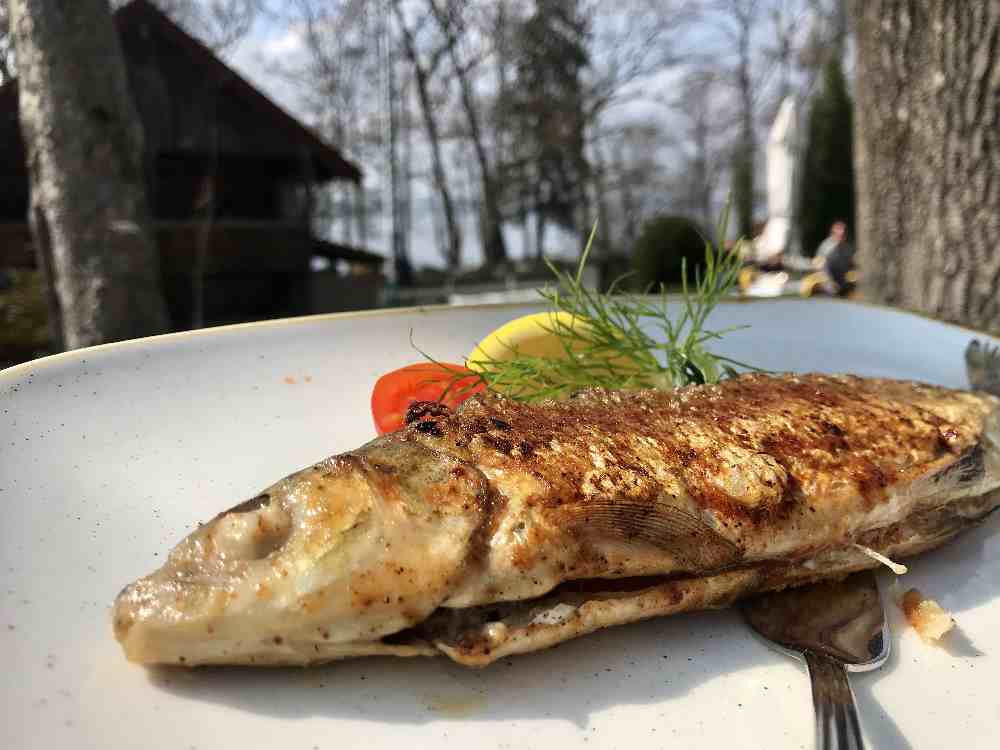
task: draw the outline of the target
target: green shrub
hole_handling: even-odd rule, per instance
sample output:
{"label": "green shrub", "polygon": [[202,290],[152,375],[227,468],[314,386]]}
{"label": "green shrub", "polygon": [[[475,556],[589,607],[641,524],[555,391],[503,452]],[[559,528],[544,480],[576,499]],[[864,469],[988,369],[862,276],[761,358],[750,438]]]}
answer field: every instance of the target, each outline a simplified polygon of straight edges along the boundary
{"label": "green shrub", "polygon": [[809,120],[808,141],[803,161],[799,209],[799,226],[805,255],[812,256],[820,244],[827,236],[834,221],[842,220],[848,224],[848,236],[853,235],[855,208],[852,125],[853,105],[844,74],[838,58],[834,57],[824,66],[822,85],[813,96]]}
{"label": "green shrub", "polygon": [[655,291],[662,284],[672,288],[682,283],[682,264],[686,261],[688,279],[693,282],[695,268],[703,265],[705,254],[705,241],[696,223],[682,216],[662,215],[649,220],[643,226],[632,250],[632,265],[634,272],[634,286],[642,291],[652,286]]}
{"label": "green shrub", "polygon": [[40,272],[21,270],[4,270],[10,286],[0,291],[0,369],[45,353],[49,343],[49,333],[47,323],[47,309],[44,282]]}

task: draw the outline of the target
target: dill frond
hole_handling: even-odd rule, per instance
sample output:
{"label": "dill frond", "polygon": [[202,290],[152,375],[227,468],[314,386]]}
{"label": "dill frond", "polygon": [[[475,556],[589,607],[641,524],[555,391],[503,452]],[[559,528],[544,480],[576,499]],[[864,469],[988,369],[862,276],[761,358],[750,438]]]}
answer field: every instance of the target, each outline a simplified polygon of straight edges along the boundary
{"label": "dill frond", "polygon": [[543,328],[556,336],[564,352],[561,358],[533,356],[500,342],[508,348],[508,355],[468,361],[486,387],[522,402],[564,398],[578,389],[597,386],[611,389],[674,388],[691,384],[714,383],[752,366],[711,352],[707,346],[740,327],[715,330],[707,328],[708,315],[735,286],[741,265],[740,253],[741,239],[731,251],[723,250],[729,215],[728,204],[719,221],[715,245],[706,239],[704,269],[695,269],[693,283],[689,282],[686,264],[682,264],[682,291],[679,311],[671,313],[669,295],[664,287],[641,294],[618,293],[619,278],[606,295],[587,289],[581,281],[598,226],[593,228],[575,273],[564,272],[548,262],[556,283],[538,291],[555,312],[569,313],[571,323],[553,314]]}

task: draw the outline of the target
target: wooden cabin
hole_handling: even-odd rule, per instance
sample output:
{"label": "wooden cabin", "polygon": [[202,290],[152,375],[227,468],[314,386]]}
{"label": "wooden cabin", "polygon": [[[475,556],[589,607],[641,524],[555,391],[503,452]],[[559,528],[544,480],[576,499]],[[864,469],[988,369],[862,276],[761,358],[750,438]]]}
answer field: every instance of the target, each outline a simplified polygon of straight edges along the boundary
{"label": "wooden cabin", "polygon": [[[144,130],[148,169],[147,191],[160,253],[165,294],[175,329],[192,326],[194,268],[199,254],[204,260],[204,325],[375,306],[384,258],[377,254],[320,241],[312,234],[312,198],[317,190],[336,179],[360,187],[362,171],[304,125],[284,111],[146,0],[135,0],[115,13],[133,95]],[[0,89],[0,266],[26,267],[35,264],[27,223],[29,189],[18,119],[16,80]],[[339,282],[331,270],[322,278],[310,271],[310,260],[316,256],[343,261],[364,272]]]}

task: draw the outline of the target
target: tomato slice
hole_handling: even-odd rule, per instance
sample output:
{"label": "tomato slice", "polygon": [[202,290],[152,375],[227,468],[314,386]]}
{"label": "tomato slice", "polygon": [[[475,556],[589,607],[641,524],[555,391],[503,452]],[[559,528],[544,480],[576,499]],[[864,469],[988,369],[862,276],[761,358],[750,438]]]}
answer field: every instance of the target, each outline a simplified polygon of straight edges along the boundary
{"label": "tomato slice", "polygon": [[[450,408],[454,408],[475,393],[483,392],[486,388],[476,375],[463,366],[457,364],[423,362],[404,367],[381,376],[374,386],[371,399],[372,413],[376,429],[379,435],[403,428],[405,414],[411,403],[418,401],[439,401]],[[469,372],[468,377],[455,377]]]}

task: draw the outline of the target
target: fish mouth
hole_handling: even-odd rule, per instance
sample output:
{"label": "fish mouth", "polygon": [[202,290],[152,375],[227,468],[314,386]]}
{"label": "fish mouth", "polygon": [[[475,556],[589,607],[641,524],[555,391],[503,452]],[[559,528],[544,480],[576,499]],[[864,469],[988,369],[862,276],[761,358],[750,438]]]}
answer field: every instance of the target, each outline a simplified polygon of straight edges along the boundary
{"label": "fish mouth", "polygon": [[[422,645],[385,647],[378,639],[425,620],[447,596],[468,553],[469,540],[482,523],[485,478],[452,459],[439,459],[422,445],[397,445],[371,458],[362,451],[335,456],[289,476],[263,492],[202,524],[174,547],[162,568],[126,587],[117,597],[111,614],[115,635],[130,661],[147,664],[306,664],[353,656],[382,654],[413,655],[428,651]],[[469,500],[464,504],[440,502],[450,494]]]}

